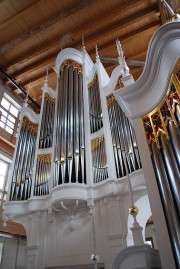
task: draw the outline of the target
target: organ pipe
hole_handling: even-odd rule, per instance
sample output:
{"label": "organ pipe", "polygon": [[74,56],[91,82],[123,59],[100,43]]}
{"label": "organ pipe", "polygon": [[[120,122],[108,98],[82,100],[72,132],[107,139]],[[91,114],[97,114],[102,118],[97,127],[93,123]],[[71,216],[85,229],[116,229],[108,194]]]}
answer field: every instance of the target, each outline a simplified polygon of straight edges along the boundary
{"label": "organ pipe", "polygon": [[106,153],[105,146],[105,142],[104,135],[102,135],[92,140],[91,141],[92,162],[93,164],[93,175],[94,183],[97,183],[102,181],[108,178],[108,169]]}
{"label": "organ pipe", "polygon": [[111,131],[112,141],[114,156],[116,169],[116,173],[118,178],[122,177],[126,175],[125,163],[127,163],[128,172],[130,173],[136,170],[141,168],[141,163],[138,149],[134,131],[128,119],[125,115],[115,99],[115,98],[112,94],[107,97],[107,102],[109,118],[110,125]]}
{"label": "organ pipe", "polygon": [[99,130],[103,127],[103,123],[102,112],[100,94],[99,86],[98,77],[96,73],[92,82],[88,84],[88,89],[89,89],[88,93],[89,105],[89,111],[90,123],[90,127],[91,133],[97,132]]}
{"label": "organ pipe", "polygon": [[60,71],[59,86],[58,91],[56,129],[55,159],[55,169],[54,186],[65,183],[86,183],[85,160],[84,117],[83,94],[83,84],[82,69],[81,65],[73,61],[67,60],[62,65]]}
{"label": "organ pipe", "polygon": [[51,156],[50,154],[46,154],[44,155],[38,155],[37,158],[36,169],[35,178],[34,195],[36,196],[40,196],[49,194],[49,184],[51,165]]}
{"label": "organ pipe", "polygon": [[162,156],[164,160],[165,165],[167,170],[167,175],[170,179],[170,184],[175,203],[179,213],[180,215],[180,179],[180,174],[179,167],[177,162],[176,157],[173,152],[172,146],[170,140],[166,138],[162,133],[160,136],[161,147],[162,149]]}
{"label": "organ pipe", "polygon": [[36,145],[36,142],[38,126],[29,121],[28,117],[24,117],[21,126],[17,148],[12,178],[10,196],[10,200],[25,200],[29,198],[30,197],[32,180],[32,176],[34,161]]}
{"label": "organ pipe", "polygon": [[53,137],[54,118],[55,106],[55,99],[51,97],[48,93],[46,93],[44,99],[44,101],[42,113],[41,128],[40,127],[39,145],[39,149],[47,148],[52,147]]}
{"label": "organ pipe", "polygon": [[152,153],[152,159],[158,183],[159,190],[161,195],[161,198],[165,215],[168,225],[168,229],[170,237],[174,252],[176,253],[177,261],[179,264],[180,260],[180,256],[179,252],[180,246],[180,223],[179,218],[177,214],[176,206],[174,200],[168,176],[166,172],[166,165],[164,162],[161,152],[157,147],[155,143],[155,142],[152,141],[151,145]]}

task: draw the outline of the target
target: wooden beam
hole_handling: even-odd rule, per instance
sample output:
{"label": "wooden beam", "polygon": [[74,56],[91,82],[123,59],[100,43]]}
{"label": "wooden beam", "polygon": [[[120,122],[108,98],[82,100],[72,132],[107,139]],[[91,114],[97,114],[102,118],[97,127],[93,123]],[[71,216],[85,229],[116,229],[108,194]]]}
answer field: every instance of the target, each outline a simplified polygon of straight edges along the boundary
{"label": "wooden beam", "polygon": [[[6,27],[8,27],[14,23],[14,21],[18,21],[20,16],[25,16],[27,15],[23,13],[27,13],[27,14],[32,12],[32,8],[34,8],[40,4],[44,3],[44,0],[35,0],[34,3],[31,3],[26,6],[25,8],[18,12],[13,16],[12,16],[5,21],[3,21],[0,25],[0,31],[3,30],[5,30]],[[28,3],[28,1],[26,2]]]}
{"label": "wooden beam", "polygon": [[[67,10],[60,13],[60,15],[58,11],[58,15],[54,17],[54,16],[45,21],[39,25],[36,26],[29,31],[26,32],[21,35],[16,37],[9,42],[5,44],[3,44],[0,48],[0,55],[4,53],[8,50],[26,40],[29,38],[30,38],[44,30],[56,23],[72,15],[78,11],[82,9],[87,5],[87,1],[85,0],[84,1],[80,1],[80,2],[77,6],[76,2],[73,7],[68,7],[68,9]],[[91,4],[97,0],[91,0],[90,3]]]}
{"label": "wooden beam", "polygon": [[[109,32],[111,35],[119,32],[120,34],[121,30],[121,26],[123,26],[123,29],[127,27],[131,28],[130,27],[131,23],[133,25],[141,20],[147,19],[147,17],[156,14],[153,7],[150,8],[146,8],[148,9],[136,13],[129,18],[126,18],[122,20],[116,22],[110,25],[110,26],[99,31],[88,38],[87,37],[86,42],[90,42],[92,43],[96,41],[97,44],[97,40],[101,40],[105,35],[107,36]],[[133,33],[130,34],[133,35]]]}
{"label": "wooden beam", "polygon": [[[122,43],[122,41],[126,42],[131,40],[132,39],[137,38],[141,36],[146,35],[148,33],[149,33],[153,34],[155,30],[156,29],[160,26],[159,21],[155,21],[142,27],[130,33],[123,35],[119,35],[118,37]],[[105,43],[99,47],[99,53],[101,53],[101,51],[108,50],[109,50],[113,47],[115,47],[115,43],[114,39],[111,39],[111,40]],[[95,50],[94,48],[87,53],[91,54],[95,55]]]}
{"label": "wooden beam", "polygon": [[[130,27],[130,24],[134,24],[135,23],[141,19],[147,18],[147,16],[150,16],[155,13],[154,8],[150,7],[152,8],[146,8],[146,10],[140,11],[140,12],[133,15],[130,19],[126,18],[115,23],[111,25],[107,28],[100,31],[96,34],[94,34],[86,38],[87,45],[88,44],[93,43],[94,46],[95,44],[97,39],[102,39],[100,38],[108,34],[109,31],[112,35],[112,32],[119,32],[120,30],[120,26],[122,23],[123,27],[123,28],[127,26]],[[49,55],[48,58],[46,57],[35,63],[30,64],[30,65],[18,70],[14,73],[11,74],[11,77],[12,75],[15,80],[17,76],[22,75],[27,72],[31,72],[33,68],[34,69],[37,68],[42,65],[45,64],[50,61],[54,61],[56,59],[55,58],[59,52],[59,50],[58,50]],[[76,48],[79,46],[79,42],[72,42],[71,46],[75,48]]]}
{"label": "wooden beam", "polygon": [[[3,129],[0,127],[0,131],[1,133],[0,138],[1,150],[10,155],[11,156],[13,156],[15,145],[4,138],[5,137],[7,137],[7,133],[5,133]],[[4,137],[2,136],[3,134],[4,136]],[[15,141],[14,142],[15,144]]]}
{"label": "wooden beam", "polygon": [[[120,36],[119,35],[120,40],[126,42],[131,39],[135,37],[137,38],[138,37],[142,35],[146,35],[148,33],[154,33],[156,27],[157,28],[159,25],[159,21],[155,21],[142,27],[130,33]],[[101,51],[109,49],[113,46],[114,48],[115,46],[114,39],[111,39],[111,40],[105,43],[101,46],[100,46],[99,51],[101,54]],[[45,68],[42,72],[36,76],[31,78],[27,78],[29,79],[25,81],[20,85],[24,86],[28,85],[30,80],[33,82],[34,81],[37,79],[43,78],[45,73]],[[91,57],[95,55],[95,50],[94,48],[88,52],[90,56]],[[72,46],[76,48],[78,44],[76,43]],[[52,71],[54,70],[50,70],[50,73],[54,72]],[[57,51],[56,54],[57,56]]]}
{"label": "wooden beam", "polygon": [[[80,38],[82,38],[82,34],[84,35],[85,39],[85,44],[86,42],[86,37],[85,33],[89,30],[90,26],[92,29],[94,26],[98,27],[104,23],[104,22],[109,21],[111,20],[111,16],[115,16],[119,15],[121,19],[121,13],[126,14],[126,18],[128,19],[129,18],[127,12],[128,11],[133,11],[137,4],[138,4],[138,2],[140,7],[145,5],[146,1],[142,3],[142,0],[132,0],[129,5],[125,3],[121,5],[121,12],[119,10],[119,4],[113,9],[109,10],[101,15],[95,18],[94,22],[93,24],[93,20],[89,21],[78,27],[77,27],[71,31],[73,36],[78,36],[79,34]],[[28,60],[45,52],[49,49],[55,48],[59,47],[60,43],[60,41],[59,37],[56,39],[48,42],[48,45],[41,46],[35,49],[29,50],[25,53],[23,54],[15,60],[11,62],[5,66],[2,67],[5,69],[7,69],[17,64],[23,63],[27,58]],[[78,44],[80,47],[81,41],[81,40],[80,40]],[[153,7],[156,8],[156,6]]]}
{"label": "wooden beam", "polygon": [[22,88],[22,86],[17,84],[2,68],[0,68],[0,72],[7,77],[8,80],[11,81],[12,84],[17,88],[24,94],[26,98],[29,98],[27,99],[31,100],[32,103],[38,108],[40,108],[38,104],[30,97],[30,95],[28,95],[28,97],[27,96],[27,95],[26,91]]}
{"label": "wooden beam", "polygon": [[[46,66],[50,64],[50,63],[54,64],[55,56],[54,54],[47,57],[46,57],[34,63],[34,62],[29,65],[24,67],[25,68],[20,69],[17,71],[11,74],[12,77],[13,75],[13,79],[17,80],[19,76],[21,77],[25,74],[29,72],[31,72],[35,69],[37,69],[44,65],[46,65]],[[6,82],[5,80],[4,82]],[[47,70],[47,67],[46,68]]]}
{"label": "wooden beam", "polygon": [[[33,76],[29,78],[27,79],[29,80],[25,80],[21,85],[23,87],[29,84],[31,80],[32,87],[33,86],[33,82],[39,79],[45,78],[46,68],[45,66],[45,69],[35,76]],[[54,73],[54,70],[52,69],[48,71],[49,76],[51,73]],[[16,88],[11,89],[13,90],[14,93],[14,89]]]}

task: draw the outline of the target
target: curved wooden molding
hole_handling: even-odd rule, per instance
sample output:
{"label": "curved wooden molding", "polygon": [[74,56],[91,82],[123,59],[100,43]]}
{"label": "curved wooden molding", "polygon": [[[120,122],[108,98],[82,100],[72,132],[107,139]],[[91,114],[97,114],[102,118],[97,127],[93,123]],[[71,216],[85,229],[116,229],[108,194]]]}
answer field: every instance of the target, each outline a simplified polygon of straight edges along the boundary
{"label": "curved wooden molding", "polygon": [[127,87],[122,90],[117,90],[114,95],[124,111],[128,117],[135,118],[139,117],[153,110],[159,103],[162,99],[164,95],[167,90],[169,79],[176,62],[180,56],[180,22],[170,22],[160,27],[154,35],[151,40],[148,48],[147,57],[145,67],[141,76],[135,83]]}
{"label": "curved wooden molding", "polygon": [[111,94],[113,90],[114,90],[118,79],[119,79],[120,75],[124,74],[123,73],[123,69],[120,65],[118,66],[114,69],[112,73],[108,84],[103,89],[105,95],[107,95]]}
{"label": "curved wooden molding", "polygon": [[32,122],[36,124],[40,123],[39,122],[39,114],[36,114],[31,108],[27,107],[23,107],[20,111],[21,115],[21,119],[22,118],[25,116]]}
{"label": "curved wooden molding", "polygon": [[44,86],[46,87],[43,87],[43,91],[44,93],[48,93],[51,97],[56,98],[57,96],[57,92],[56,92],[51,88],[47,86],[48,87]]}

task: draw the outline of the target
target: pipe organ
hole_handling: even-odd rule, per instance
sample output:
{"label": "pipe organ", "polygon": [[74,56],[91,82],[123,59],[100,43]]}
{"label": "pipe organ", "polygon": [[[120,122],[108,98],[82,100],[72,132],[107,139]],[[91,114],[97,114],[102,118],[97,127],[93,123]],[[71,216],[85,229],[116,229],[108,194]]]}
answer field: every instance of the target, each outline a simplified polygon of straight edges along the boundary
{"label": "pipe organ", "polygon": [[[113,87],[106,96],[98,80],[104,76],[91,64],[91,79],[87,79],[87,75],[84,74],[85,68],[82,61],[82,54],[78,52],[81,56],[79,61],[75,60],[69,59],[69,55],[60,62],[56,71],[58,76],[57,91],[55,92],[49,87],[46,78],[43,90],[43,96],[40,116],[32,124],[30,121],[31,115],[29,107],[24,109],[26,115],[23,119],[19,134],[19,138],[17,142],[12,175],[11,176],[11,189],[10,200],[25,200],[33,196],[44,196],[49,195],[54,188],[65,184],[67,185],[74,184],[91,185],[107,181],[110,177],[110,165],[107,157],[109,154],[107,145],[110,143],[113,150],[113,155],[109,157],[114,161],[116,170],[115,174],[117,179],[126,176],[126,164],[130,173],[141,168],[141,164],[134,132],[132,127],[129,121],[117,103],[113,95]],[[106,136],[105,122],[109,122],[111,138],[110,142]],[[92,167],[87,163],[86,159],[91,160]],[[108,112],[104,116],[102,107]],[[123,87],[122,81],[117,87]],[[87,176],[91,182],[87,182]],[[89,145],[87,151],[87,140]]]}

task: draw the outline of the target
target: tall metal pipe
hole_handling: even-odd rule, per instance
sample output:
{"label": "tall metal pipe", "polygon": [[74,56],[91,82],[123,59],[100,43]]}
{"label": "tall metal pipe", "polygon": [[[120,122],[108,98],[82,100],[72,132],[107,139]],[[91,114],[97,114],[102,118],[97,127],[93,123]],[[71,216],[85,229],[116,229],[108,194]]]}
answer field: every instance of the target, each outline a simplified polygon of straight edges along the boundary
{"label": "tall metal pipe", "polygon": [[176,127],[175,126],[173,122],[171,121],[169,121],[169,127],[171,138],[172,143],[174,152],[175,152],[176,157],[179,165],[180,165],[180,133],[178,128]]}
{"label": "tall metal pipe", "polygon": [[170,184],[174,198],[177,210],[178,210],[180,216],[180,213],[180,174],[179,167],[177,163],[176,159],[174,155],[173,150],[171,145],[170,140],[167,139],[164,134],[161,134],[160,137],[161,142],[162,146],[162,152],[165,164],[167,168],[167,174],[169,178],[170,182]]}
{"label": "tall metal pipe", "polygon": [[169,179],[166,172],[166,169],[162,155],[160,151],[154,142],[151,143],[152,153],[152,159],[157,179],[159,189],[162,203],[165,215],[168,225],[168,229],[175,259],[178,266],[177,268],[180,268],[180,251],[179,253],[180,245],[180,223],[179,214],[177,214],[176,207],[173,195],[171,189],[171,185],[169,181]]}

